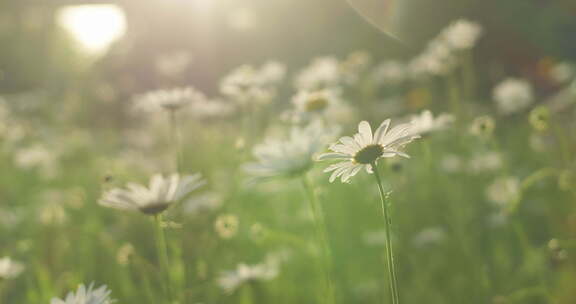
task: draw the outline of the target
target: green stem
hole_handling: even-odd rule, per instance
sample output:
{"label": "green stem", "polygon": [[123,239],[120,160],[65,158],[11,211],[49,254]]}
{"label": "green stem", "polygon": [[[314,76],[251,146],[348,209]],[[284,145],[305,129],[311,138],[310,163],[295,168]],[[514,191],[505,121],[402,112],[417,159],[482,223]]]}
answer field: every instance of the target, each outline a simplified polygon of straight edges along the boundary
{"label": "green stem", "polygon": [[386,201],[389,195],[385,193],[382,184],[381,180],[376,163],[371,163],[374,174],[378,187],[380,195],[382,212],[383,217],[385,221],[386,243],[386,253],[390,287],[392,299],[392,304],[399,304],[399,299],[398,286],[395,267],[393,251],[392,245],[391,226],[391,220],[387,206]]}
{"label": "green stem", "polygon": [[327,292],[326,303],[335,303],[335,296],[334,285],[332,279],[332,257],[328,241],[325,222],[316,196],[307,175],[305,173],[301,179],[303,187],[308,197],[309,206],[314,219],[317,237],[318,240],[321,244],[322,250],[324,257],[323,274],[326,281]]}
{"label": "green stem", "polygon": [[178,123],[176,110],[169,110],[170,132],[170,139],[172,147],[174,150],[175,167],[175,171],[179,173],[181,170],[182,163],[182,159],[180,143],[180,136],[178,127]]}
{"label": "green stem", "polygon": [[157,243],[156,245],[161,268],[162,278],[163,283],[166,295],[169,302],[167,303],[173,303],[173,296],[171,287],[170,265],[168,255],[168,250],[165,233],[162,227],[162,215],[157,213],[154,217],[156,229],[156,239]]}

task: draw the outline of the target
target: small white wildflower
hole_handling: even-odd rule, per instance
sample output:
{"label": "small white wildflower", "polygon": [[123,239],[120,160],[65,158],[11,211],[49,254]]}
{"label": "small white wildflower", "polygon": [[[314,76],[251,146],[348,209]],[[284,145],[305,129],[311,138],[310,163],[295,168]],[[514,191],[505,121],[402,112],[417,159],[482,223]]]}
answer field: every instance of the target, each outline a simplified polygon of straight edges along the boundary
{"label": "small white wildflower", "polygon": [[256,281],[269,281],[277,277],[279,273],[279,262],[275,259],[269,259],[262,263],[253,265],[243,264],[245,263],[239,264],[235,270],[223,272],[218,279],[218,283],[226,293],[231,293],[247,282]]}
{"label": "small white wildflower", "polygon": [[443,130],[449,127],[454,121],[454,116],[450,114],[441,114],[436,117],[434,117],[431,111],[425,110],[420,114],[411,116],[410,122],[413,126],[411,129],[412,135],[424,135],[433,132]]}
{"label": "small white wildflower", "polygon": [[237,234],[239,225],[239,218],[235,215],[229,214],[219,215],[214,224],[215,229],[219,236],[224,239],[229,239],[233,237]]}
{"label": "small white wildflower", "polygon": [[265,104],[270,102],[276,95],[276,90],[275,86],[284,78],[286,72],[286,68],[283,64],[276,62],[268,62],[260,68],[248,65],[243,65],[235,69],[222,79],[220,83],[220,89],[221,93],[236,102],[243,105],[248,104]]}
{"label": "small white wildflower", "polygon": [[175,88],[167,90],[158,90],[149,92],[135,97],[134,110],[142,110],[148,112],[154,112],[162,109],[172,111],[178,110],[188,105],[193,102],[203,101],[206,98],[204,94],[191,87],[185,87],[181,88]]}
{"label": "small white wildflower", "polygon": [[380,64],[376,67],[372,73],[372,78],[376,83],[386,85],[398,85],[405,81],[408,75],[407,66],[401,62],[395,61],[387,61]]}
{"label": "small white wildflower", "polygon": [[25,268],[23,264],[14,260],[9,257],[4,257],[0,259],[0,280],[11,279],[13,279],[17,277],[23,272]]}
{"label": "small white wildflower", "polygon": [[473,48],[478,40],[482,33],[482,28],[480,24],[465,19],[461,19],[456,21],[451,24],[440,34],[440,38],[451,48],[458,50],[462,50],[469,49]]}
{"label": "small white wildflower", "polygon": [[194,196],[190,198],[183,203],[183,209],[185,213],[190,214],[196,214],[202,211],[207,210],[213,210],[221,206],[223,201],[222,195],[214,192],[209,192]]}
{"label": "small white wildflower", "polygon": [[314,158],[316,154],[322,151],[326,144],[336,136],[337,132],[336,128],[326,128],[319,122],[314,122],[303,128],[297,127],[292,128],[289,138],[285,140],[269,139],[263,143],[255,147],[253,151],[256,161],[245,165],[244,168],[248,173],[257,178],[267,178],[280,176],[289,177],[301,175],[310,169],[314,163]]}
{"label": "small white wildflower", "polygon": [[550,72],[550,75],[553,80],[560,84],[563,84],[568,82],[573,79],[576,75],[576,68],[573,63],[564,62],[560,62],[562,63],[555,64],[552,68]]}
{"label": "small white wildflower", "polygon": [[200,174],[180,176],[179,174],[173,174],[167,177],[157,174],[150,179],[149,187],[134,183],[128,183],[126,188],[114,188],[105,192],[99,202],[100,205],[113,208],[127,210],[137,210],[149,215],[153,215],[162,212],[194,190],[204,185],[205,183]]}
{"label": "small white wildflower", "polygon": [[501,207],[508,207],[518,199],[521,193],[520,182],[516,177],[502,177],[495,180],[486,190],[486,195],[489,200]]}
{"label": "small white wildflower", "polygon": [[373,172],[372,165],[376,163],[378,159],[389,157],[400,156],[408,158],[407,154],[401,151],[405,145],[420,137],[413,134],[411,130],[413,125],[409,123],[397,125],[389,131],[390,123],[390,119],[386,119],[373,134],[369,123],[365,121],[360,122],[358,128],[359,132],[352,137],[347,136],[340,138],[339,143],[334,144],[329,148],[334,152],[321,154],[317,160],[339,160],[339,162],[330,166],[323,171],[328,172],[333,171],[329,179],[332,183],[337,177],[341,177],[341,182],[347,182],[363,168],[369,173]]}
{"label": "small white wildflower", "polygon": [[314,59],[311,64],[302,70],[296,77],[295,82],[295,86],[297,89],[308,90],[316,90],[326,88],[332,88],[340,84],[341,80],[340,64],[338,60],[334,57],[327,56]]}
{"label": "small white wildflower", "polygon": [[502,156],[499,152],[491,151],[489,152],[481,153],[476,155],[471,158],[469,165],[469,170],[473,173],[480,173],[494,171],[499,170],[503,165],[503,161]]}
{"label": "small white wildflower", "polygon": [[439,227],[430,227],[425,229],[424,229],[415,235],[412,242],[415,247],[423,247],[440,243],[446,239],[446,234],[445,230]]}
{"label": "small white wildflower", "polygon": [[311,91],[307,91],[301,90],[291,99],[297,111],[303,113],[322,113],[332,107],[338,104],[340,99],[339,95],[339,91],[327,89],[321,89],[323,90]]}
{"label": "small white wildflower", "polygon": [[497,104],[498,110],[501,114],[508,115],[518,112],[526,108],[535,101],[532,86],[526,80],[513,78],[508,78],[496,86],[493,92],[493,98]]}
{"label": "small white wildflower", "polygon": [[104,285],[96,289],[95,290],[93,284],[91,284],[86,288],[82,283],[78,288],[76,292],[70,291],[63,300],[58,298],[53,298],[49,304],[111,304],[115,301],[110,298],[111,291]]}

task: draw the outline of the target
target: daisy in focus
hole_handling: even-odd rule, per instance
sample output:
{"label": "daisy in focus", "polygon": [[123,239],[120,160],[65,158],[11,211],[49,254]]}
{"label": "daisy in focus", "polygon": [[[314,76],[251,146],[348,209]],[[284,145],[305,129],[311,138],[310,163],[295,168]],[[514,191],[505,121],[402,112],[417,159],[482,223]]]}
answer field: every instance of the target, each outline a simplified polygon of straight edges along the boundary
{"label": "daisy in focus", "polygon": [[315,122],[303,128],[294,127],[291,131],[289,138],[285,140],[270,139],[254,148],[253,152],[256,162],[246,164],[244,168],[246,172],[257,178],[268,178],[280,176],[287,177],[298,176],[304,174],[313,166],[315,155],[323,150],[324,146],[336,136],[339,131],[335,128],[326,128],[319,122]]}
{"label": "daisy in focus", "polygon": [[411,123],[401,124],[390,129],[390,119],[386,119],[373,134],[369,123],[365,121],[360,122],[358,128],[359,132],[352,137],[347,136],[340,138],[338,143],[333,144],[330,148],[333,152],[321,154],[318,158],[319,161],[326,160],[339,160],[339,162],[330,166],[323,171],[332,173],[328,181],[333,182],[336,178],[340,177],[342,182],[346,183],[363,168],[369,173],[373,173],[372,165],[375,165],[378,159],[399,156],[410,158],[407,154],[401,151],[407,144],[420,137],[412,132],[413,125]]}
{"label": "daisy in focus", "polygon": [[126,188],[114,188],[104,193],[98,204],[102,206],[125,210],[136,210],[149,215],[154,215],[162,212],[186,196],[193,191],[206,184],[200,174],[180,176],[179,174],[173,174],[167,177],[157,174],[150,179],[149,187],[134,183],[128,183]]}
{"label": "daisy in focus", "polygon": [[111,291],[104,285],[96,289],[93,288],[93,284],[90,284],[87,289],[82,283],[78,288],[76,292],[69,292],[64,299],[53,298],[49,304],[112,304],[115,300],[110,299],[110,295]]}

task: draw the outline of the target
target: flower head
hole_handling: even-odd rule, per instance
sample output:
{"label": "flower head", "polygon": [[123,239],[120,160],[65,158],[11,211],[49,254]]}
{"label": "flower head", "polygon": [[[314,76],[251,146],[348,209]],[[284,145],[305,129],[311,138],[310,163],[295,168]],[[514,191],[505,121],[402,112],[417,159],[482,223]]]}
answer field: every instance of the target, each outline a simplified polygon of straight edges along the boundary
{"label": "flower head", "polygon": [[410,128],[413,135],[423,135],[428,133],[445,129],[454,122],[454,116],[450,114],[441,114],[436,117],[434,117],[431,111],[425,110],[420,114],[412,116],[410,121],[414,127]]}
{"label": "flower head", "polygon": [[508,209],[514,208],[514,204],[521,194],[521,185],[519,179],[514,177],[507,176],[496,179],[486,190],[486,197],[491,201],[497,205],[501,207],[505,207]]}
{"label": "flower head", "polygon": [[321,154],[317,160],[323,160],[332,159],[342,161],[326,168],[324,172],[332,172],[329,182],[333,182],[337,177],[341,177],[341,182],[348,182],[351,177],[355,175],[364,167],[368,173],[372,173],[372,167],[380,158],[393,157],[395,156],[410,157],[401,150],[410,142],[420,137],[412,132],[413,125],[409,123],[397,125],[389,130],[390,124],[390,119],[387,119],[379,126],[373,134],[369,123],[365,121],[360,122],[358,129],[360,131],[352,137],[347,136],[340,138],[338,143],[333,144],[330,148],[333,152]]}
{"label": "flower head", "polygon": [[63,300],[58,298],[53,298],[49,304],[110,304],[114,302],[114,300],[110,299],[110,295],[111,291],[104,285],[96,289],[93,288],[93,284],[90,284],[87,289],[82,283],[78,288],[76,292],[69,292]]}
{"label": "flower head", "polygon": [[271,256],[262,263],[251,265],[245,264],[243,263],[239,264],[235,270],[223,272],[218,280],[219,285],[223,288],[225,292],[230,293],[232,292],[245,283],[253,281],[268,281],[277,277],[279,273],[279,261]]}
{"label": "flower head", "polygon": [[299,89],[310,90],[314,90],[334,87],[340,84],[342,80],[342,76],[341,72],[340,63],[335,57],[325,56],[327,57],[321,57],[314,59],[310,65],[306,67],[296,76],[295,83],[295,87]]}
{"label": "flower head", "polygon": [[149,112],[157,111],[163,109],[173,111],[178,110],[193,102],[203,101],[206,98],[204,94],[191,87],[184,87],[182,88],[175,88],[167,90],[160,90],[152,91],[136,97],[134,108],[137,110],[143,110]]}
{"label": "flower head", "polygon": [[253,153],[257,161],[247,164],[243,167],[248,173],[258,178],[267,178],[279,176],[283,176],[287,177],[296,176],[304,173],[312,167],[314,162],[314,156],[321,151],[328,142],[335,137],[337,130],[333,128],[326,128],[319,122],[315,122],[303,128],[295,127],[291,130],[290,137],[286,140],[281,140],[271,139],[255,147]]}
{"label": "flower head", "polygon": [[246,104],[250,103],[263,104],[270,102],[276,94],[275,85],[281,81],[284,77],[286,72],[286,68],[283,64],[276,62],[269,62],[259,68],[249,65],[242,65],[231,72],[227,76],[223,78],[220,84],[220,89],[221,93],[239,104]]}
{"label": "flower head", "polygon": [[441,33],[440,38],[451,48],[458,50],[468,49],[473,48],[482,33],[482,27],[477,23],[467,20],[461,19],[454,22]]}
{"label": "flower head", "polygon": [[104,193],[102,197],[99,201],[100,205],[113,208],[128,210],[138,210],[146,214],[153,215],[162,212],[194,190],[205,184],[200,174],[182,176],[175,174],[165,177],[159,174],[155,174],[150,180],[148,187],[134,183],[127,184],[126,188],[114,188]]}
{"label": "flower head", "polygon": [[239,224],[239,220],[237,216],[230,214],[219,215],[214,224],[215,229],[219,236],[224,239],[229,239],[235,236],[238,231]]}
{"label": "flower head", "polygon": [[21,274],[24,270],[25,266],[21,263],[13,260],[9,257],[4,257],[0,259],[0,280],[5,279],[11,279],[15,278]]}
{"label": "flower head", "polygon": [[493,92],[493,96],[498,108],[498,111],[502,114],[506,115],[518,112],[526,108],[535,101],[532,87],[526,80],[513,78],[508,78],[495,87]]}

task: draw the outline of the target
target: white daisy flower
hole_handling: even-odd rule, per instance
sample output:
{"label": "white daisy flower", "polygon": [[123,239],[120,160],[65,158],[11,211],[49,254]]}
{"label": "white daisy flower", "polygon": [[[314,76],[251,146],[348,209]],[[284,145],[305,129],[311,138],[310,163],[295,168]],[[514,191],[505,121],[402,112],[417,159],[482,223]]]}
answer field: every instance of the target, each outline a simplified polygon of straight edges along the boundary
{"label": "white daisy flower", "polygon": [[496,179],[486,190],[486,197],[492,202],[501,207],[506,207],[513,203],[520,197],[521,193],[521,184],[518,178],[514,177],[507,176]]}
{"label": "white daisy flower", "polygon": [[412,129],[413,125],[409,123],[398,125],[389,130],[391,119],[387,119],[381,124],[373,134],[369,123],[365,121],[360,122],[358,128],[359,132],[352,137],[347,136],[340,138],[339,143],[334,144],[329,148],[334,152],[321,154],[317,160],[341,160],[341,162],[332,165],[325,169],[324,172],[329,172],[333,171],[329,179],[332,183],[337,177],[341,177],[341,182],[348,182],[350,178],[354,176],[363,168],[369,173],[372,173],[372,165],[376,163],[378,159],[383,158],[398,156],[409,158],[409,156],[400,150],[414,139],[420,138],[418,135],[413,135]]}
{"label": "white daisy flower", "polygon": [[146,214],[153,215],[162,212],[194,190],[204,185],[205,183],[200,174],[182,176],[175,174],[165,177],[159,174],[155,174],[151,179],[148,187],[134,183],[128,183],[126,188],[114,188],[104,193],[102,197],[99,201],[100,205],[113,208],[127,210],[138,210]]}
{"label": "white daisy flower", "polygon": [[296,76],[295,83],[295,88],[306,90],[314,90],[333,87],[338,85],[342,80],[340,65],[340,62],[335,57],[328,56],[324,57],[315,58],[310,65],[306,67]]}
{"label": "white daisy flower", "polygon": [[372,79],[377,83],[385,85],[396,85],[400,84],[406,80],[408,71],[407,66],[403,63],[396,61],[387,61],[380,64],[376,67],[372,73]]}
{"label": "white daisy flower", "polygon": [[530,106],[534,101],[534,95],[532,87],[528,81],[522,79],[512,78],[508,78],[495,87],[493,94],[494,99],[497,104],[498,110],[500,113],[506,115],[518,112]]}
{"label": "white daisy flower", "polygon": [[76,292],[69,292],[63,300],[58,298],[53,298],[49,304],[110,304],[116,302],[110,298],[111,291],[104,285],[96,289],[95,290],[93,284],[91,284],[86,288],[82,283],[78,288]]}
{"label": "white daisy flower", "polygon": [[9,279],[13,279],[20,275],[24,270],[24,268],[25,268],[23,264],[14,260],[9,257],[4,257],[0,259],[0,280]]}
{"label": "white daisy flower", "polygon": [[443,31],[440,36],[440,39],[446,43],[448,47],[456,50],[460,50],[469,49],[473,48],[477,41],[480,37],[482,33],[482,28],[480,24],[468,20],[460,19],[451,24],[445,29]]}
{"label": "white daisy flower", "polygon": [[251,265],[245,264],[243,263],[239,264],[235,270],[223,272],[218,279],[218,283],[226,293],[231,293],[244,284],[253,281],[268,281],[277,277],[279,273],[280,264],[278,259],[270,257],[262,263]]}
{"label": "white daisy flower", "polygon": [[331,107],[338,103],[339,97],[339,92],[335,90],[327,89],[323,89],[321,90],[309,91],[303,90],[299,91],[292,99],[292,101],[297,111],[303,113],[323,113]]}
{"label": "white daisy flower", "polygon": [[212,100],[206,99],[202,101],[194,103],[187,109],[191,110],[186,113],[193,117],[201,119],[215,119],[228,117],[232,115],[236,109],[232,103],[216,99]]}
{"label": "white daisy flower", "polygon": [[134,110],[142,110],[148,112],[154,112],[162,109],[172,111],[178,110],[188,105],[193,102],[202,101],[206,98],[204,94],[191,87],[185,87],[181,88],[176,88],[165,90],[156,90],[135,97]]}
{"label": "white daisy flower", "polygon": [[410,121],[413,126],[411,129],[412,135],[422,135],[436,131],[443,130],[449,127],[455,120],[453,115],[444,113],[434,117],[431,111],[426,110],[421,113],[422,114],[414,115],[411,117]]}
{"label": "white daisy flower", "polygon": [[221,93],[239,104],[249,104],[247,103],[264,104],[270,102],[276,95],[276,91],[275,87],[284,77],[286,72],[286,68],[283,64],[276,62],[269,62],[259,68],[249,65],[242,65],[231,72],[221,80],[220,87]]}
{"label": "white daisy flower", "polygon": [[285,140],[270,139],[254,147],[253,154],[257,161],[244,166],[245,171],[257,178],[267,178],[281,176],[289,177],[301,175],[307,171],[313,166],[315,155],[323,150],[324,146],[336,136],[338,130],[334,128],[326,128],[318,121],[303,128],[298,127],[294,127],[291,131],[289,138]]}

